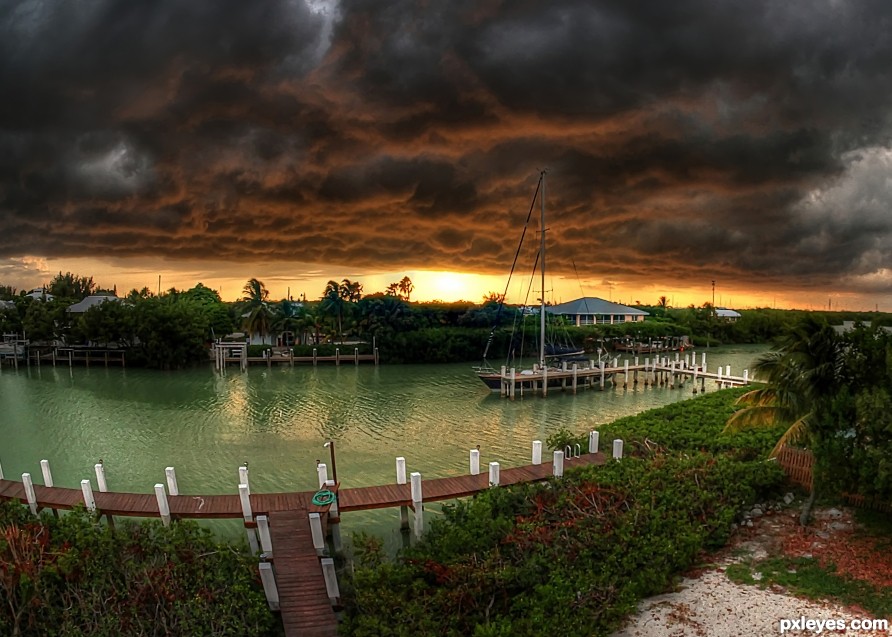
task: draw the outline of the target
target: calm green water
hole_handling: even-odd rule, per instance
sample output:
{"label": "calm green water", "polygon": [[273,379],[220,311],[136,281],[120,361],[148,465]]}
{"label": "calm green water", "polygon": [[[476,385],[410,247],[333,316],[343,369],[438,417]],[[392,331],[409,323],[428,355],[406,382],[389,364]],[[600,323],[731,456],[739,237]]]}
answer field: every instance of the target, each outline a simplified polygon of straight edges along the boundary
{"label": "calm green water", "polygon": [[[0,463],[7,478],[16,479],[28,471],[41,484],[40,459],[49,459],[56,485],[77,488],[82,478],[96,479],[92,466],[102,458],[111,490],[151,492],[154,483],[165,482],[164,467],[175,466],[181,493],[236,493],[239,465],[249,461],[252,491],[312,490],[317,486],[315,462],[329,457],[322,444],[329,437],[336,441],[338,478],[345,488],[394,481],[394,457],[406,456],[408,471],[420,471],[425,478],[455,475],[468,471],[468,449],[481,445],[481,466],[498,459],[505,467],[529,462],[531,440],[544,439],[562,426],[580,432],[623,416],[691,397],[691,389],[638,388],[526,397],[512,402],[490,394],[466,364],[419,366],[256,367],[243,374],[232,366],[223,377],[211,368],[169,373],[115,368],[33,367],[16,372],[7,366],[0,371]],[[749,346],[708,350],[708,367],[731,364],[733,374],[740,374],[766,348]],[[348,514],[345,522],[377,524],[378,514]]]}

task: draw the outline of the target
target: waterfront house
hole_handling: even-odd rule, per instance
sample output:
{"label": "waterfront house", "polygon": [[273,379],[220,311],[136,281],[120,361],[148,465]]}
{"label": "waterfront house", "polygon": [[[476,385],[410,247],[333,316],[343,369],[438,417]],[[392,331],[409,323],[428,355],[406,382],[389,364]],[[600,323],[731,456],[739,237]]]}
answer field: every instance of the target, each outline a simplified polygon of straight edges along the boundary
{"label": "waterfront house", "polygon": [[101,294],[88,296],[79,302],[71,305],[65,310],[70,314],[82,314],[91,308],[105,302],[119,302],[120,298],[113,294]]}
{"label": "waterfront house", "polygon": [[596,297],[585,297],[569,302],[547,307],[546,311],[552,314],[564,317],[572,324],[579,326],[601,324],[611,324],[644,321],[649,313],[639,309],[612,302]]}
{"label": "waterfront house", "polygon": [[715,309],[715,311],[717,318],[722,319],[728,322],[735,322],[741,318],[741,314],[734,310],[720,307]]}

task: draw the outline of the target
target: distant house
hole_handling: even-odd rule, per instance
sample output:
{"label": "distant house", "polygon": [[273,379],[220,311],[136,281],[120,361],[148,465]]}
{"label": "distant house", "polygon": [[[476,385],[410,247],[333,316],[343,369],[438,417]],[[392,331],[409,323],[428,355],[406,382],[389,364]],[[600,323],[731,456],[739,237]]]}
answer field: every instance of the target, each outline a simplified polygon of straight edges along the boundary
{"label": "distant house", "polygon": [[105,302],[119,302],[120,298],[112,294],[107,294],[105,295],[92,295],[85,298],[81,301],[66,308],[66,312],[73,314],[82,314],[91,308]]}
{"label": "distant house", "polygon": [[577,326],[601,324],[611,324],[644,321],[649,314],[648,312],[595,297],[584,297],[576,300],[545,308],[548,313],[565,317]]}
{"label": "distant house", "polygon": [[[854,330],[855,326],[855,321],[844,321],[842,325],[834,325],[833,328],[836,332],[836,333],[841,335],[848,332]],[[879,328],[888,333],[892,333],[892,327],[886,326],[882,326]]]}
{"label": "distant house", "polygon": [[16,308],[14,301],[4,300],[0,300],[0,311],[5,310],[15,310]]}
{"label": "distant house", "polygon": [[53,295],[46,292],[44,288],[34,288],[28,293],[23,296],[29,297],[36,300],[47,301],[51,301],[55,298]]}
{"label": "distant house", "polygon": [[735,322],[741,318],[741,314],[737,311],[725,308],[716,308],[715,312],[717,317],[721,319],[725,320],[729,322]]}

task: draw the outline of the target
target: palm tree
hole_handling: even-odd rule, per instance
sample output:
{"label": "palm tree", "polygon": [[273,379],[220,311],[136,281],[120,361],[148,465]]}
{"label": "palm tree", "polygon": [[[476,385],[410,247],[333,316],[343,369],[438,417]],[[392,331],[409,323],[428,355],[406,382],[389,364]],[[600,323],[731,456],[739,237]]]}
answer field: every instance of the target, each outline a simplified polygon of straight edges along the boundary
{"label": "palm tree", "polygon": [[255,278],[251,278],[245,285],[243,289],[244,297],[240,300],[245,304],[242,316],[242,326],[249,336],[257,332],[261,337],[261,342],[265,344],[265,338],[270,330],[272,319],[272,314],[268,306],[269,293],[264,284]]}
{"label": "palm tree", "polygon": [[[735,432],[746,428],[783,425],[788,427],[769,456],[775,457],[787,443],[803,443],[814,449],[824,433],[820,426],[820,420],[825,413],[839,383],[843,360],[843,349],[838,335],[827,323],[811,316],[798,323],[783,339],[777,351],[767,353],[758,359],[754,369],[756,377],[765,381],[766,385],[748,392],[737,400],[744,408],[736,412],[726,423],[725,431]],[[803,510],[799,521],[804,525],[808,523],[818,490],[816,481]]]}
{"label": "palm tree", "polygon": [[407,302],[410,301],[410,296],[415,287],[408,276],[404,276],[398,284],[398,288],[404,297]]}
{"label": "palm tree", "polygon": [[336,316],[337,320],[338,334],[343,338],[342,325],[342,318],[344,302],[345,302],[342,292],[341,286],[334,280],[330,280],[327,284],[322,297],[322,301],[320,306],[323,312]]}

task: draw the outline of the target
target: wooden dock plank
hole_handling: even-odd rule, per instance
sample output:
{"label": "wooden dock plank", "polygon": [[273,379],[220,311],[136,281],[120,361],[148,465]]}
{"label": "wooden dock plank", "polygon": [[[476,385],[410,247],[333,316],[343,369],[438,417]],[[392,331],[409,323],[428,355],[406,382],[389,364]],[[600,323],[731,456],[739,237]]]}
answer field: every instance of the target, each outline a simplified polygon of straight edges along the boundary
{"label": "wooden dock plank", "polygon": [[270,514],[270,526],[275,564],[276,579],[280,602],[280,611],[286,637],[335,637],[337,633],[337,620],[330,602],[320,564],[313,545],[306,508],[288,511],[275,511]]}

